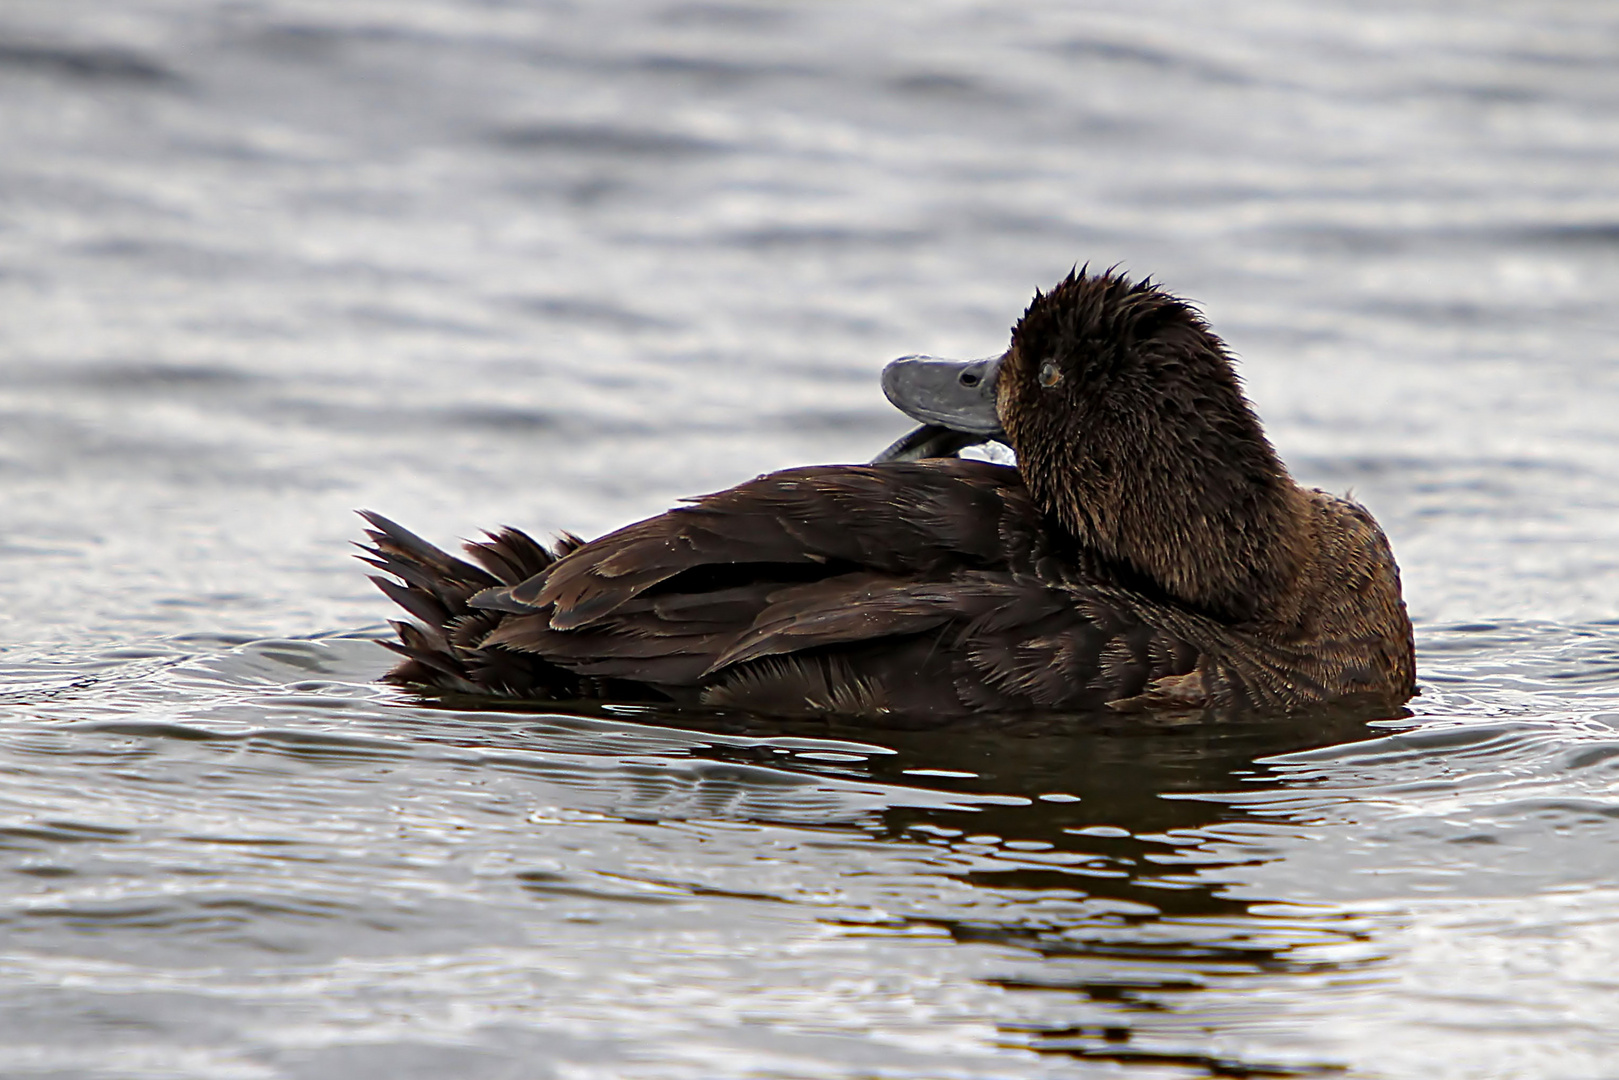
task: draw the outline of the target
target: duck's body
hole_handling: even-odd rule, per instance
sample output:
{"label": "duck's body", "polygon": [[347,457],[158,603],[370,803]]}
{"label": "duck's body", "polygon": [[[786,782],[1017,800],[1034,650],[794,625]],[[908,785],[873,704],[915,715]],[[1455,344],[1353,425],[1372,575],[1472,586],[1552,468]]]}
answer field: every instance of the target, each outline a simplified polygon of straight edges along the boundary
{"label": "duck's body", "polygon": [[1276,459],[1240,392],[1220,344],[1186,305],[1143,283],[1078,274],[1034,301],[998,362],[978,431],[998,423],[1019,457],[1019,468],[956,459],[795,469],[769,474],[585,544],[567,537],[551,552],[511,529],[467,548],[485,570],[453,558],[373,514],[373,563],[405,584],[379,583],[424,625],[399,624],[403,662],[389,678],[411,686],[540,700],[587,698],[689,702],[783,715],[938,716],[980,711],[1193,708],[1284,710],[1360,695],[1394,707],[1414,692],[1411,633],[1390,548],[1371,516],[1353,503],[1297,487]]}

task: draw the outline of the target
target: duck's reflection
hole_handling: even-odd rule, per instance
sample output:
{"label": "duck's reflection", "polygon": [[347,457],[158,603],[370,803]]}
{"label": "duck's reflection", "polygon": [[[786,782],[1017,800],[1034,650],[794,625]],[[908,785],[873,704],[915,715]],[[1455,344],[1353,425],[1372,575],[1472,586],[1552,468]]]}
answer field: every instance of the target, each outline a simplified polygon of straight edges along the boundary
{"label": "duck's reflection", "polygon": [[879,742],[895,753],[867,759],[870,777],[898,785],[921,781],[964,794],[1022,797],[1022,803],[987,802],[968,809],[896,806],[881,814],[881,838],[991,855],[956,877],[993,898],[970,913],[928,919],[961,943],[986,943],[1027,951],[1031,959],[987,980],[1009,991],[1076,998],[1092,1022],[1002,1025],[1008,1046],[1118,1065],[1217,1076],[1308,1076],[1341,1071],[1337,1063],[1254,1051],[1210,1051],[1207,990],[1270,986],[1290,976],[1308,985],[1354,977],[1375,958],[1357,921],[1330,910],[1281,913],[1275,903],[1236,898],[1228,885],[1201,872],[1286,857],[1273,844],[1288,825],[1220,799],[1219,793],[1280,784],[1263,763],[1269,756],[1375,738],[1387,733],[1367,722],[1388,717],[1374,707],[1339,706],[1304,716],[1248,719],[1044,717],[916,731],[822,728],[821,735]]}
{"label": "duck's reflection", "polygon": [[[1342,705],[1281,718],[1027,716],[878,729],[868,722],[806,721],[638,707],[632,713],[594,708],[566,717],[551,711],[524,724],[510,712],[481,714],[484,746],[498,728],[553,757],[544,778],[576,789],[593,808],[645,820],[705,817],[858,830],[879,850],[895,844],[898,857],[852,855],[848,872],[891,920],[886,929],[848,924],[851,933],[927,930],[1006,958],[985,980],[1010,992],[1063,997],[1062,1022],[1002,1025],[1006,1044],[1027,1050],[1224,1076],[1294,1076],[1334,1069],[1332,1062],[1234,1058],[1211,1053],[1187,1017],[1203,1011],[1210,994],[1295,977],[1311,983],[1349,976],[1374,958],[1358,922],[1330,909],[1284,908],[1287,896],[1238,897],[1230,886],[1232,868],[1285,858],[1288,845],[1310,842],[1285,819],[1257,815],[1219,794],[1284,784],[1264,763],[1269,756],[1386,736],[1385,712]],[[665,764],[617,768],[615,794],[603,791],[604,779],[557,759],[587,749],[579,739],[604,740],[603,731],[644,763],[649,750]]]}
{"label": "duck's reflection", "polygon": [[1058,717],[930,732],[886,733],[881,741],[898,753],[871,759],[872,776],[898,783],[919,769],[962,773],[951,785],[962,792],[1024,796],[1026,804],[993,803],[966,810],[896,807],[883,814],[884,837],[976,850],[994,848],[999,864],[959,874],[960,879],[1007,901],[960,918],[938,920],[955,940],[1029,949],[1032,960],[990,981],[1010,991],[1078,996],[1095,1022],[1002,1026],[1007,1045],[1083,1059],[1216,1076],[1308,1076],[1341,1071],[1334,1062],[1210,1052],[1206,1035],[1187,1032],[1187,1014],[1201,1012],[1201,991],[1296,976],[1304,982],[1350,977],[1374,957],[1369,948],[1351,948],[1365,928],[1335,912],[1277,914],[1276,904],[1236,898],[1226,883],[1211,881],[1199,872],[1285,857],[1272,844],[1288,826],[1221,800],[1218,793],[1276,783],[1262,761],[1274,755],[1379,737],[1376,712],[1342,706],[1303,718],[1142,722]]}

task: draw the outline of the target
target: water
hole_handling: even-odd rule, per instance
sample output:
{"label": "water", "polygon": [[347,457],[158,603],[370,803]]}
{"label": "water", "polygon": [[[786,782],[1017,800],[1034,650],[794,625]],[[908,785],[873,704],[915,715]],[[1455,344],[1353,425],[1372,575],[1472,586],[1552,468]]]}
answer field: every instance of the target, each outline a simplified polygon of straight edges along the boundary
{"label": "water", "polygon": [[[1619,12],[1601,4],[1076,4],[259,2],[8,0],[0,9],[0,975],[0,1075],[26,1077],[1201,1077],[1603,1078],[1619,1069],[1619,318]],[[1300,478],[1366,501],[1394,539],[1417,626],[1422,690],[1408,718],[1148,729],[1050,720],[988,730],[888,731],[606,710],[590,716],[427,709],[375,684],[386,605],[347,553],[366,505],[441,541],[501,523],[593,534],[778,466],[868,458],[905,428],[876,392],[880,364],[901,353],[991,354],[1032,292],[1082,261],[1124,264],[1198,300],[1235,349],[1268,431]]]}

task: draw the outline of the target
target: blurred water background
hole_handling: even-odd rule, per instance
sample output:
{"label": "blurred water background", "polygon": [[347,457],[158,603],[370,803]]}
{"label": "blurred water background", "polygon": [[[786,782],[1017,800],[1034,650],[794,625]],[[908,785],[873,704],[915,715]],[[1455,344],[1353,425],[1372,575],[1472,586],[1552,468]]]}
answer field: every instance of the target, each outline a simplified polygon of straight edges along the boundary
{"label": "blurred water background", "polygon": [[[1402,1077],[1612,1079],[1619,1073],[1619,6],[1579,1],[987,3],[452,0],[3,0],[0,30],[0,1076],[40,1078]],[[365,505],[443,542],[500,523],[594,534],[778,466],[867,459],[907,426],[877,392],[879,366],[900,353],[992,354],[1033,291],[1085,261],[1151,275],[1199,302],[1232,346],[1273,439],[1300,479],[1360,497],[1391,533],[1418,628],[1423,693],[1405,719],[1129,730],[1055,721],[942,735],[608,711],[586,716],[429,710],[375,685],[386,604],[347,553]]]}

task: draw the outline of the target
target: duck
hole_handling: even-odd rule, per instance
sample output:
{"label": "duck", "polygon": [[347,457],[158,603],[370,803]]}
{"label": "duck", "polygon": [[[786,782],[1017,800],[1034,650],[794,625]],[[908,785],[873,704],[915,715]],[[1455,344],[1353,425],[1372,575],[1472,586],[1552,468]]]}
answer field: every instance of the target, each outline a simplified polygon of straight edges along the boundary
{"label": "duck", "polygon": [[[881,383],[890,400],[923,426],[869,464],[812,465],[768,473],[587,542],[566,532],[548,546],[509,526],[467,543],[462,560],[371,511],[362,558],[382,572],[372,580],[409,615],[385,644],[403,657],[385,679],[419,693],[551,702],[655,702],[796,718],[826,716],[869,720],[1027,713],[1293,713],[1347,700],[1394,711],[1416,693],[1413,636],[1390,543],[1370,513],[1353,500],[1298,485],[1278,457],[1240,383],[1231,353],[1195,306],[1147,278],[1077,267],[1049,291],[1036,291],[1000,356],[965,362],[913,355],[888,365]],[[1015,465],[958,456],[967,445],[1004,442]]]}

